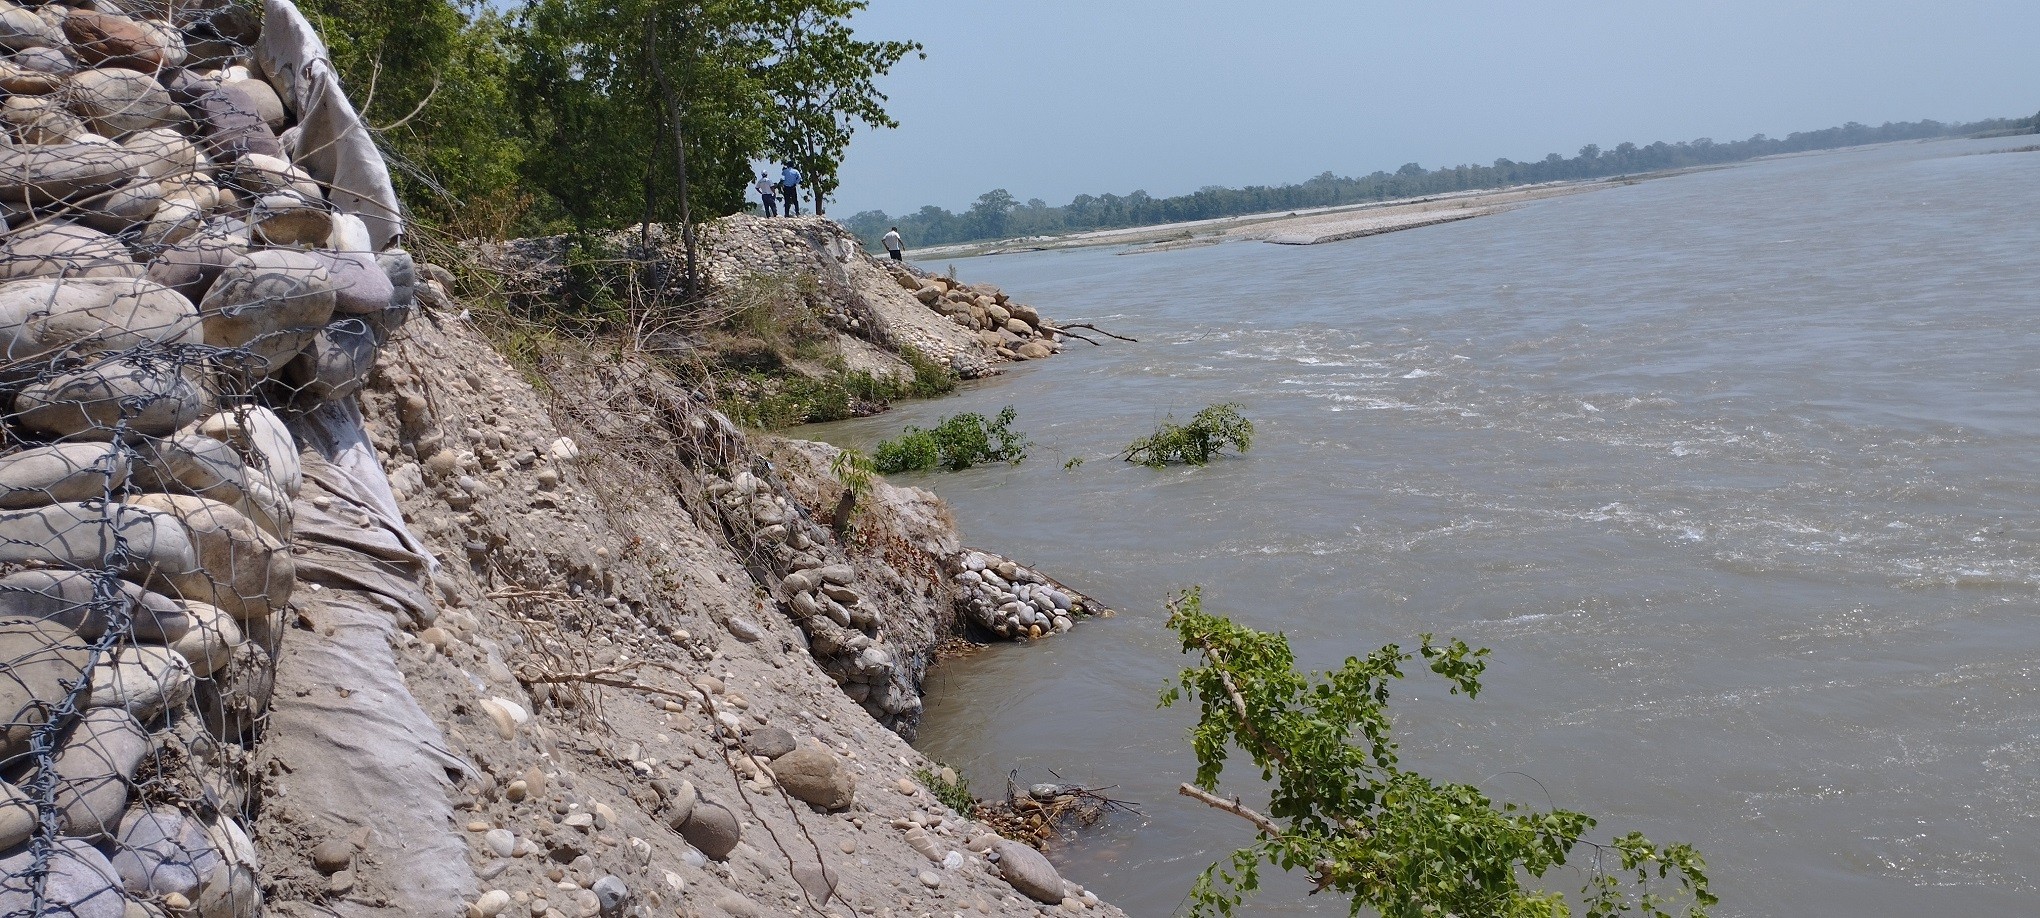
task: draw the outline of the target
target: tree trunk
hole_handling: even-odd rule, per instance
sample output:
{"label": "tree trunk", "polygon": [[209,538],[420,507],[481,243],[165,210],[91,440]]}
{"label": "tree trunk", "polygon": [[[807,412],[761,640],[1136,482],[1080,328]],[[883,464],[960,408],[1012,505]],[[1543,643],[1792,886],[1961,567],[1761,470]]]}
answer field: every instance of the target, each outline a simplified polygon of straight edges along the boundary
{"label": "tree trunk", "polygon": [[649,152],[644,176],[644,213],[640,231],[640,247],[649,247],[649,227],[655,218],[657,194],[656,175],[656,163],[660,152],[658,148],[660,144],[655,133],[651,151]]}
{"label": "tree trunk", "polygon": [[699,289],[699,276],[696,241],[691,213],[685,147],[684,130],[681,119],[681,107],[672,83],[663,65],[654,36],[656,31],[648,21],[645,38],[645,47],[662,95],[664,106],[674,135],[677,184],[685,259],[686,277],[686,294],[693,297]]}

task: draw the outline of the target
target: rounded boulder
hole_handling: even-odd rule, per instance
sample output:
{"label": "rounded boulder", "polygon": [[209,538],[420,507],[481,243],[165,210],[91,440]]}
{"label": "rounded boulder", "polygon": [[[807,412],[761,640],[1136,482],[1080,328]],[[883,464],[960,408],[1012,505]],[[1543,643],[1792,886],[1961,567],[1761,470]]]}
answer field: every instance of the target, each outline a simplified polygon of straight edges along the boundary
{"label": "rounded boulder", "polygon": [[129,435],[165,435],[201,417],[211,405],[210,394],[193,380],[200,372],[165,352],[152,351],[95,360],[78,369],[28,383],[17,395],[13,418],[28,430],[51,438],[109,441],[124,429]]}
{"label": "rounded boulder", "polygon": [[323,263],[305,253],[281,250],[262,250],[237,257],[224,268],[199,307],[207,345],[244,352],[224,358],[222,362],[258,378],[283,368],[332,318],[335,301],[331,278]]}
{"label": "rounded boulder", "polygon": [[0,371],[0,381],[45,371],[46,360],[60,351],[70,356],[128,351],[157,345],[190,346],[203,343],[203,329],[195,305],[174,291],[156,283],[139,279],[34,280],[0,285],[0,360],[8,368]]}
{"label": "rounded boulder", "polygon": [[[146,270],[133,260],[125,246],[116,238],[89,226],[70,224],[54,224],[10,234],[0,247],[0,281],[48,276],[60,278],[141,278]],[[85,217],[103,216],[108,220],[123,219],[113,213],[115,204],[123,211],[132,212],[134,202],[123,196],[131,187],[105,192],[86,204]]]}
{"label": "rounded boulder", "polygon": [[172,100],[167,90],[152,76],[127,69],[100,67],[75,73],[63,91],[67,106],[91,125],[95,132],[110,137],[174,125],[188,120],[184,110]]}
{"label": "rounded boulder", "polygon": [[855,781],[844,761],[834,753],[815,745],[806,745],[773,759],[771,768],[779,783],[787,792],[796,798],[831,811],[847,808],[854,799]]}
{"label": "rounded boulder", "polygon": [[128,180],[139,173],[146,160],[144,156],[117,146],[86,142],[59,142],[21,145],[0,145],[0,200],[47,206],[80,193],[109,187]]}

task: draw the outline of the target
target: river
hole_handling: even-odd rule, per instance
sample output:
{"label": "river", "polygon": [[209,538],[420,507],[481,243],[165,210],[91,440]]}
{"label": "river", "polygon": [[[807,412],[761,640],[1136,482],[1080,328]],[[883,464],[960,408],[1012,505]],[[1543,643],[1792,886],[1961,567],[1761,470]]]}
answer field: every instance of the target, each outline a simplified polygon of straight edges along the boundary
{"label": "river", "polygon": [[[1101,249],[956,260],[961,279],[994,283],[1053,318],[1088,318],[1141,343],[1068,344],[1062,355],[885,415],[806,430],[862,448],[908,424],[1011,404],[1035,446],[1025,463],[900,478],[942,494],[972,541],[1041,567],[1123,611],[1035,645],[1003,645],[933,672],[921,747],[996,794],[1009,767],[1042,781],[1050,770],[1141,804],[1053,852],[1064,873],[1140,917],[1172,914],[1198,871],[1252,836],[1246,823],[1173,794],[1193,772],[1186,709],[1157,710],[1156,694],[1185,660],[1161,622],[1170,592],[1201,583],[1210,609],[1288,636],[1313,668],[1430,631],[1494,649],[1484,694],[1470,702],[1419,670],[1396,699],[1405,764],[1525,803],[1586,810],[1616,835],[1631,829],[1703,849],[1727,917],[2031,913],[2040,886],[2040,152],[1979,153],[2033,143],[2030,137],[1901,145],[1783,158],[1558,198],[1459,223],[1307,248],[1245,243],[1126,257]],[[1199,469],[1153,470],[1116,461],[1114,453],[1161,418],[1236,401],[1258,429],[1251,453]],[[1305,880],[1272,874],[1252,913],[1344,915],[1344,903],[1302,896]],[[1235,766],[1222,787],[1254,799],[1254,775]]]}

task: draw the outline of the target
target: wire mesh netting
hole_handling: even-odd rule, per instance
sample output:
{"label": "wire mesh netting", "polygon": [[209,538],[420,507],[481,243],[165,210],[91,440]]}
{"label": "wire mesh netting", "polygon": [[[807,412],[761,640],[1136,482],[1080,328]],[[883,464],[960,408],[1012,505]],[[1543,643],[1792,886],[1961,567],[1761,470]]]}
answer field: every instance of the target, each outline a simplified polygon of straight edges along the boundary
{"label": "wire mesh netting", "polygon": [[257,856],[247,830],[252,811],[250,753],[263,728],[284,612],[293,592],[292,503],[303,481],[289,420],[297,413],[352,394],[368,377],[377,349],[408,314],[412,273],[386,172],[306,21],[285,1],[0,3],[0,450],[0,916],[254,915],[261,910]]}

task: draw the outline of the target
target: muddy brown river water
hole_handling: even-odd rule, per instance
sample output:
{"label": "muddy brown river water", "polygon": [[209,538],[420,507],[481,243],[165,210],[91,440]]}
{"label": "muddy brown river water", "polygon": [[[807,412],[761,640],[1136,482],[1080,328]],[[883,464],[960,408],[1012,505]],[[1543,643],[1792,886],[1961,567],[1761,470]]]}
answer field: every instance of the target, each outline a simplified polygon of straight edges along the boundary
{"label": "muddy brown river water", "polygon": [[[1498,216],[1324,246],[1242,244],[1124,257],[1099,249],[955,261],[963,280],[994,283],[1053,317],[1088,317],[1141,343],[1070,347],[959,395],[806,432],[863,448],[907,424],[1013,404],[1035,447],[1024,464],[902,478],[944,495],[972,540],[1048,570],[1124,611],[1031,646],[1001,646],[932,674],[922,748],[997,792],[1008,768],[1042,781],[1048,769],[1142,804],[1144,818],[1117,817],[1054,852],[1064,872],[1139,916],[1171,915],[1197,871],[1251,837],[1249,826],[1172,793],[1193,771],[1184,710],[1156,710],[1156,693],[1183,661],[1161,620],[1170,591],[1202,583],[1209,608],[1287,635],[1316,668],[1429,630],[1495,649],[1481,698],[1446,697],[1436,679],[1411,678],[1399,702],[1406,763],[1519,801],[1598,813],[1605,829],[1701,846],[1729,916],[2014,915],[2040,911],[2040,296],[2040,152],[1979,153],[2031,144],[2030,138],[1900,145],[1774,160],[1534,203]],[[1252,453],[1201,469],[1151,470],[1114,461],[1113,453],[1164,415],[1237,401],[1259,429]],[[1344,903],[1303,897],[1304,880],[1273,876],[1254,914],[1345,914]],[[1233,770],[1224,787],[1254,797],[1252,775]]]}

